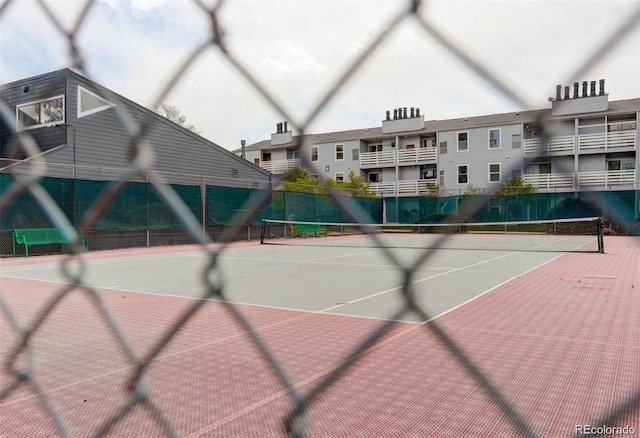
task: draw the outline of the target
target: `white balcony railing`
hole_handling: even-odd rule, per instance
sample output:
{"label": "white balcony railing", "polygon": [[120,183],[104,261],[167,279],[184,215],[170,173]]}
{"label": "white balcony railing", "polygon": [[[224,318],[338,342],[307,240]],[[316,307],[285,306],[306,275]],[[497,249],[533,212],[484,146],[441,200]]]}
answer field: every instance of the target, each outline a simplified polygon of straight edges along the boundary
{"label": "white balcony railing", "polygon": [[431,162],[435,163],[437,160],[437,152],[436,148],[428,147],[429,148],[405,149],[400,149],[397,151],[398,157],[398,165],[410,165],[422,163]]}
{"label": "white balcony railing", "polygon": [[580,153],[597,153],[614,152],[620,150],[628,151],[636,149],[636,131],[628,130],[630,131],[625,131],[604,133],[583,135],[579,136],[578,146]]}
{"label": "white balcony railing", "polygon": [[360,153],[360,168],[389,167],[395,166],[396,160],[396,154],[395,150],[387,150],[389,151],[369,152]]}
{"label": "white balcony railing", "polygon": [[558,174],[525,174],[523,177],[524,183],[529,184],[540,190],[551,190],[559,188],[565,189],[568,188],[573,189],[574,185],[574,173],[560,173]]}
{"label": "white balcony railing", "polygon": [[262,161],[260,167],[263,169],[268,171],[273,174],[282,174],[291,169],[299,167],[301,163],[300,159],[287,159],[283,160]]}
{"label": "white balcony railing", "polygon": [[390,182],[372,183],[370,189],[373,192],[378,196],[393,196],[400,195],[407,196],[411,195],[416,196],[422,195],[431,192],[435,186],[436,181],[434,178],[429,180],[401,180],[397,182]]}
{"label": "white balcony railing", "polygon": [[429,148],[419,148],[409,149],[389,150],[374,152],[366,152],[360,153],[360,168],[394,167],[396,164],[400,166],[428,163],[437,163],[437,152],[436,148]]}
{"label": "white balcony railing", "polygon": [[602,186],[604,187],[616,185],[624,185],[635,186],[635,169],[629,170],[607,171],[602,171],[580,172],[578,175],[578,182],[580,186]]}
{"label": "white balcony railing", "polygon": [[524,141],[524,152],[525,156],[539,156],[562,155],[570,155],[574,153],[575,147],[575,143],[574,136],[559,136],[555,137],[551,137],[546,145],[543,144],[540,138],[526,139]]}

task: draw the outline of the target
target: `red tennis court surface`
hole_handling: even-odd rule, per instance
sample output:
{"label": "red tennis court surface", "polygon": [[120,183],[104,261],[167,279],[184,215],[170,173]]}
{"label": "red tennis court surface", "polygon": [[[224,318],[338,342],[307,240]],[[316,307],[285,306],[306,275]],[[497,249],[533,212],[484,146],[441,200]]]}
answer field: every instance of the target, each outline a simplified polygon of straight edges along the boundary
{"label": "red tennis court surface", "polygon": [[[538,437],[576,436],[576,425],[590,425],[619,409],[629,397],[640,397],[640,239],[628,237],[609,237],[605,243],[606,254],[566,254],[437,319],[436,324],[454,339]],[[348,373],[322,393],[309,409],[308,437],[519,436],[520,432],[505,413],[434,334],[430,324],[397,323]],[[269,437],[286,435],[282,420],[292,407],[291,399],[247,335],[220,302],[208,302],[194,315],[148,369],[146,380],[149,397],[182,437]],[[56,410],[71,436],[93,436],[128,400],[127,383],[135,371],[88,293],[74,289],[50,315],[30,344],[35,357],[33,379]],[[364,336],[385,322],[381,320],[244,305],[236,307],[247,317],[303,393],[316,385]],[[191,299],[104,289],[102,299],[139,356],[146,354],[176,319],[192,303]],[[9,393],[0,393],[0,437],[54,437],[61,433],[32,386],[24,385]],[[24,325],[61,285],[18,279],[2,278],[2,297]],[[163,436],[163,430],[146,405],[140,404],[110,429],[109,436],[126,437]],[[4,364],[18,341],[16,332],[2,313],[0,355]],[[640,410],[637,403],[607,423],[640,433]],[[1,373],[0,391],[6,390],[14,378],[5,372]],[[26,352],[11,367],[25,369]]]}

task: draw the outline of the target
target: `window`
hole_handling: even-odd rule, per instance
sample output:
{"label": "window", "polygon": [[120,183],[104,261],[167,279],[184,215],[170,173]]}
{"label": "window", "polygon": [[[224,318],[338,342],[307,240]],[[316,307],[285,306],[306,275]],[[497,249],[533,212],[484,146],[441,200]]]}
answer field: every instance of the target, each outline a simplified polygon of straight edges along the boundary
{"label": "window", "polygon": [[314,181],[319,181],[319,176],[316,174],[310,174],[310,179]]}
{"label": "window", "polygon": [[493,129],[489,130],[489,148],[492,149],[496,149],[501,147],[500,138],[500,129]]}
{"label": "window", "polygon": [[260,159],[258,158],[254,158],[254,164],[259,166],[260,164]]}
{"label": "window", "polygon": [[352,160],[357,161],[359,158],[359,149],[355,148],[356,149],[352,149]]}
{"label": "window", "polygon": [[607,117],[607,123],[608,121],[607,130],[608,132],[612,132],[631,131],[636,130],[636,118],[635,114],[625,115],[611,116]]}
{"label": "window", "polygon": [[64,96],[55,96],[57,97],[19,105],[16,107],[17,125],[17,129],[28,129],[50,125],[64,123],[65,119],[64,102]]}
{"label": "window", "polygon": [[382,151],[382,144],[371,144],[373,145],[368,145],[368,151],[371,152],[378,152]]}
{"label": "window", "polygon": [[437,165],[435,164],[429,164],[422,167],[422,178],[420,179],[436,179],[437,175]]}
{"label": "window", "polygon": [[421,148],[433,148],[434,146],[434,139],[430,138],[423,138],[421,141]]}
{"label": "window", "polygon": [[501,167],[500,163],[490,163],[489,166],[489,182],[500,182],[501,178]]}
{"label": "window", "polygon": [[116,106],[112,103],[94,93],[78,85],[78,119],[113,107]]}
{"label": "window", "polygon": [[262,161],[271,161],[271,153],[269,152],[263,152],[262,155]]}
{"label": "window", "polygon": [[342,172],[338,172],[336,173],[335,174],[335,181],[338,182],[344,182],[344,173]]}
{"label": "window", "polygon": [[460,151],[467,151],[468,149],[468,132],[462,132],[457,134],[457,150]]}
{"label": "window", "polygon": [[551,172],[551,163],[533,163],[528,166],[528,173],[531,174],[550,174]]}
{"label": "window", "polygon": [[440,170],[439,175],[439,183],[440,187],[444,187],[445,179],[445,172],[444,170]]}
{"label": "window", "polygon": [[520,134],[516,134],[512,135],[512,148],[515,149],[520,149],[522,144],[522,135]]}
{"label": "window", "polygon": [[468,179],[468,169],[469,171],[468,165],[459,165],[458,168],[458,184],[468,184],[469,180]]}
{"label": "window", "polygon": [[415,149],[415,144],[407,144],[405,147],[405,149]]}
{"label": "window", "polygon": [[340,145],[342,144],[338,145],[335,145],[335,160],[337,161],[344,160],[344,145]]}
{"label": "window", "polygon": [[311,149],[311,162],[318,162],[319,160],[319,150],[318,146],[312,146]]}
{"label": "window", "polygon": [[447,141],[441,141],[439,145],[440,150],[439,153],[442,154],[447,154],[448,150],[448,145]]}
{"label": "window", "polygon": [[382,182],[381,181],[381,174],[378,172],[372,172],[368,174],[368,181],[374,183]]}
{"label": "window", "polygon": [[623,159],[607,160],[607,171],[631,170],[635,169],[635,158],[621,158]]}

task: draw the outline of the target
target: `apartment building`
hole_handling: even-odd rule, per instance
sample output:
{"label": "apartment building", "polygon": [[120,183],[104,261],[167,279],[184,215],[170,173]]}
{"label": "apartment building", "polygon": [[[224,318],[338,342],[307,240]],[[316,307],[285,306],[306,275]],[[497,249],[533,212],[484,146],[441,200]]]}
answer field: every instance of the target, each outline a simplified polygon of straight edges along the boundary
{"label": "apartment building", "polygon": [[388,111],[378,127],[295,136],[285,122],[278,123],[270,139],[233,151],[272,173],[275,184],[288,169],[301,167],[313,176],[343,180],[352,172],[371,182],[371,189],[382,197],[411,197],[437,193],[441,196],[463,193],[471,188],[490,193],[516,175],[542,192],[560,192],[633,190],[638,188],[638,121],[640,113],[640,98],[610,102],[605,89],[605,80],[556,86],[556,95],[550,99],[550,108],[445,120],[426,120],[419,108],[398,108]]}

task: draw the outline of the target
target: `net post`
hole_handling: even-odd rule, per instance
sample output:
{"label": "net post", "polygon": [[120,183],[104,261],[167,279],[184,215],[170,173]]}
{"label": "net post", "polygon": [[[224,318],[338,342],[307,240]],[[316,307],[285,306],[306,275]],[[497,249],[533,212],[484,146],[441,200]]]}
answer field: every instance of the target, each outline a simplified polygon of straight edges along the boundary
{"label": "net post", "polygon": [[603,232],[604,224],[602,218],[598,218],[597,221],[597,232],[598,248],[598,252],[602,254],[604,253],[604,245]]}
{"label": "net post", "polygon": [[260,240],[260,244],[264,244],[264,242],[266,231],[266,220],[262,219],[261,227]]}

